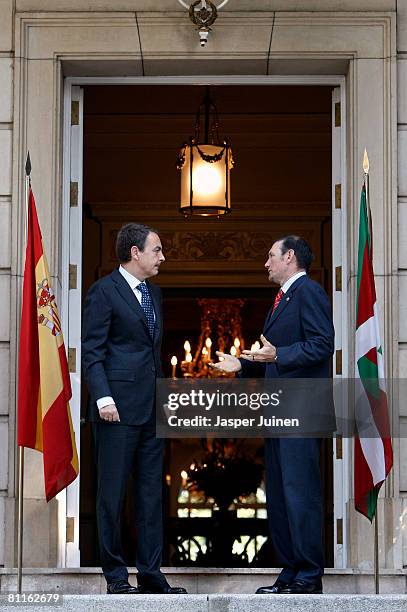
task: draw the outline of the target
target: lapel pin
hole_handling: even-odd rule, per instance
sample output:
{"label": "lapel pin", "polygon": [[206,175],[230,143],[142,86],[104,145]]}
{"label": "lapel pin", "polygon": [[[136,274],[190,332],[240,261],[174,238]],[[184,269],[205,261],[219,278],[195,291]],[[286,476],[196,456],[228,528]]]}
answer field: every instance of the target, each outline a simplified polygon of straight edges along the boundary
{"label": "lapel pin", "polygon": [[286,300],[286,302],[289,302],[290,301],[290,297],[287,297]]}

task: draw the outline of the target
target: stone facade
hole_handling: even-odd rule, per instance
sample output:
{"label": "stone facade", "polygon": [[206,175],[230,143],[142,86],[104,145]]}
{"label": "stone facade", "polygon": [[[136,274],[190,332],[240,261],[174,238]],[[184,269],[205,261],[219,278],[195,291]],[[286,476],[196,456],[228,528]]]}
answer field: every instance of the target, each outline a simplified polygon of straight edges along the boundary
{"label": "stone facade", "polygon": [[[373,214],[375,219],[375,269],[388,376],[407,376],[407,0],[232,0],[220,15],[206,49],[200,49],[196,33],[177,0],[79,0],[0,0],[0,292],[0,377],[2,393],[0,400],[0,565],[15,566],[14,526],[16,489],[15,419],[17,346],[23,263],[24,225],[24,162],[28,148],[36,164],[35,194],[43,206],[42,229],[45,246],[56,290],[62,292],[62,129],[64,76],[251,75],[280,74],[345,75],[347,98],[347,143],[346,160],[349,251],[348,255],[349,318],[351,330],[354,326],[357,226],[363,149],[368,148],[372,168],[371,185]],[[62,562],[56,537],[57,503],[46,506],[43,497],[41,457],[27,450],[25,499],[26,515],[25,565],[52,566]],[[394,440],[395,466],[384,488],[380,508],[381,563],[385,567],[399,569],[407,564],[407,443],[401,437]],[[352,567],[372,567],[369,525],[354,513],[350,499],[346,521],[350,531],[348,565]],[[407,408],[392,417],[396,428],[407,434]],[[41,533],[42,549],[34,551],[30,534]],[[348,339],[352,365],[352,332]]]}

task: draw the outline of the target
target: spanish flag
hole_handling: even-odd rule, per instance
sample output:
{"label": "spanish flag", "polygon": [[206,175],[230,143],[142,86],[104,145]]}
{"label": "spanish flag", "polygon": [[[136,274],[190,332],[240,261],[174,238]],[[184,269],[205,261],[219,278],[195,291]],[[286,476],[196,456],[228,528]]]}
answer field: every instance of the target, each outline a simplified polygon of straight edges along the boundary
{"label": "spanish flag", "polygon": [[28,224],[20,340],[18,395],[18,445],[38,450],[43,453],[45,490],[47,502],[51,500],[56,494],[71,483],[79,473],[78,459],[69,405],[69,401],[72,395],[62,330],[43,246],[33,193],[30,187],[28,210]]}

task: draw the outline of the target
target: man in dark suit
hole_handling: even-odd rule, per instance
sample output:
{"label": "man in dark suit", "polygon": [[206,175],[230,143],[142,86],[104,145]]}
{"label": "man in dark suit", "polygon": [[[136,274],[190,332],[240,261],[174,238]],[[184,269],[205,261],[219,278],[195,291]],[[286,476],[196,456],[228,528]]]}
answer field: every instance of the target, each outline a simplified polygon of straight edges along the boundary
{"label": "man in dark suit", "polygon": [[[270,280],[281,286],[274,303],[267,316],[261,338],[264,346],[256,351],[244,351],[240,360],[227,354],[217,353],[223,360],[213,367],[229,372],[240,372],[240,376],[251,377],[260,374],[268,378],[328,378],[330,374],[330,359],[334,351],[334,331],[329,299],[322,287],[307,276],[313,257],[310,247],[301,237],[287,236],[272,244],[265,266]],[[315,438],[282,438],[266,439],[265,450],[267,508],[272,541],[283,568],[275,584],[271,586],[258,588],[257,594],[282,593],[300,594],[322,593],[322,577],[324,569],[322,534],[322,499],[319,464],[321,439]]]}
{"label": "man in dark suit", "polygon": [[[101,564],[107,583],[107,592],[112,594],[133,593],[185,593],[185,589],[170,587],[160,569],[163,543],[162,522],[162,487],[163,441],[155,436],[155,409],[156,377],[162,376],[160,356],[162,335],[162,301],[160,288],[145,280],[158,274],[161,263],[165,260],[159,236],[154,230],[141,224],[129,223],[121,228],[117,236],[116,249],[120,267],[94,283],[88,292],[84,308],[82,353],[84,372],[90,395],[97,468],[97,495],[96,506]],[[126,489],[130,474],[134,477],[136,497],[136,512],[138,589],[129,584],[127,568],[122,554],[120,518]]]}

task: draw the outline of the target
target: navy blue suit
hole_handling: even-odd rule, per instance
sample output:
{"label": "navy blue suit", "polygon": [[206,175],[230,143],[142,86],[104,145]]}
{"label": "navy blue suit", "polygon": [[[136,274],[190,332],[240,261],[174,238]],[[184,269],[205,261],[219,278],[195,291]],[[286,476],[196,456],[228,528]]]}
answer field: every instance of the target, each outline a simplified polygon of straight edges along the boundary
{"label": "navy blue suit", "polygon": [[[322,535],[322,499],[319,464],[320,452],[320,438],[285,438],[266,439],[265,446],[265,459],[267,479],[267,508],[272,541],[283,568],[280,579],[288,583],[295,579],[314,582],[320,579],[324,570]],[[263,372],[266,378],[328,378],[330,374],[330,359],[334,351],[334,331],[329,299],[322,287],[307,276],[302,276],[291,285],[274,312],[270,310],[264,325],[263,334],[277,349],[277,362],[263,365]],[[252,376],[254,371],[252,363],[242,360],[243,376]]]}
{"label": "navy blue suit", "polygon": [[[134,479],[136,494],[137,568],[141,576],[160,582],[166,581],[160,571],[163,541],[162,526],[162,487],[163,441],[155,437],[155,385],[157,376],[162,376],[160,357],[162,333],[162,307],[161,292],[158,287],[148,283],[155,313],[154,338],[150,334],[145,313],[125,278],[116,268],[110,275],[98,280],[89,290],[84,307],[82,355],[84,374],[90,393],[90,419],[93,423],[97,469],[97,496],[96,505],[101,563],[107,583],[128,579],[128,572],[122,553],[120,519],[127,483],[131,473]],[[120,422],[107,422],[100,419],[96,400],[106,396],[112,396],[120,416]]]}

